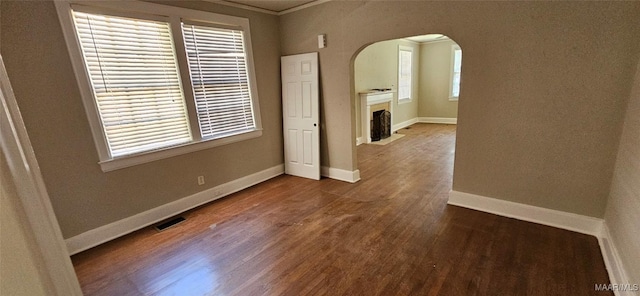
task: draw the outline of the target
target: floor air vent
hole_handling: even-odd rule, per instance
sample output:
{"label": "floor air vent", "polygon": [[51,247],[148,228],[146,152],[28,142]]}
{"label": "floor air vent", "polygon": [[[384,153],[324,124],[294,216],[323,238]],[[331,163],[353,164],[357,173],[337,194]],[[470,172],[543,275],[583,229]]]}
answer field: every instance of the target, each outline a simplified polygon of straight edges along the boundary
{"label": "floor air vent", "polygon": [[176,217],[158,224],[155,226],[154,227],[156,230],[160,232],[177,225],[186,220],[185,218],[181,217]]}

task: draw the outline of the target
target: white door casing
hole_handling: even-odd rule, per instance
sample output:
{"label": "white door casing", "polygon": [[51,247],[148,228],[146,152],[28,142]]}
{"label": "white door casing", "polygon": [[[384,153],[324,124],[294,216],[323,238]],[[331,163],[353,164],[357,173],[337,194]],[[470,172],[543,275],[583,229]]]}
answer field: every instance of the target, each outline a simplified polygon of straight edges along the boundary
{"label": "white door casing", "polygon": [[15,184],[18,197],[26,215],[26,219],[35,239],[35,247],[33,251],[39,254],[44,262],[42,277],[48,282],[46,289],[52,289],[46,292],[51,295],[83,295],[78,281],[56,217],[47,192],[34,151],[32,146],[5,68],[1,54],[0,56],[0,152],[6,159],[10,174]]}
{"label": "white door casing", "polygon": [[319,129],[319,104],[318,53],[310,53],[281,57],[282,94],[284,150],[285,162],[285,174],[320,180]]}

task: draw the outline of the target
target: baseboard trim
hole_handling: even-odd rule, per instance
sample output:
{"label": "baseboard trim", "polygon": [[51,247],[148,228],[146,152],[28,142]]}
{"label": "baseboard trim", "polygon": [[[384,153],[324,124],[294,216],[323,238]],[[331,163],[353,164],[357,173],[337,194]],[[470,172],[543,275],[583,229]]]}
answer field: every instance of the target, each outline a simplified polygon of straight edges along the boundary
{"label": "baseboard trim", "polygon": [[363,137],[357,137],[356,140],[356,146],[358,146],[362,144],[363,144]]}
{"label": "baseboard trim", "polygon": [[[490,213],[511,218],[527,221],[594,236],[597,238],[611,284],[624,285],[633,284],[628,277],[619,253],[605,220],[582,215],[511,202],[478,195],[455,191],[450,191],[448,204]],[[634,291],[628,291],[612,290],[616,296],[627,296],[636,295]]]}
{"label": "baseboard trim", "polygon": [[284,165],[281,164],[262,171],[243,177],[194,194],[175,201],[115,222],[88,231],[65,240],[69,254],[73,255],[96,246],[127,234],[181,213],[201,205],[226,196],[280,175],[284,173]]}
{"label": "baseboard trim", "polygon": [[418,122],[418,118],[414,118],[403,122],[396,124],[392,126],[392,133],[396,132],[396,131],[407,127]]}
{"label": "baseboard trim", "polygon": [[[603,258],[609,277],[611,284],[631,284],[630,280],[625,270],[624,265],[617,248],[611,236],[611,234],[605,220],[601,234],[598,238],[598,240]],[[625,296],[638,295],[631,291],[623,291],[614,290],[613,293],[617,296]]]}
{"label": "baseboard trim", "polygon": [[432,117],[419,117],[416,122],[425,123],[445,124],[457,124],[457,118],[450,118]]}
{"label": "baseboard trim", "polygon": [[473,194],[455,191],[450,191],[448,204],[490,213],[507,217],[550,226],[599,237],[601,236],[603,224],[603,219],[602,219],[539,207],[492,198]]}
{"label": "baseboard trim", "polygon": [[321,168],[321,175],[328,178],[334,179],[351,183],[357,183],[360,179],[360,170],[350,171],[345,170],[323,166]]}

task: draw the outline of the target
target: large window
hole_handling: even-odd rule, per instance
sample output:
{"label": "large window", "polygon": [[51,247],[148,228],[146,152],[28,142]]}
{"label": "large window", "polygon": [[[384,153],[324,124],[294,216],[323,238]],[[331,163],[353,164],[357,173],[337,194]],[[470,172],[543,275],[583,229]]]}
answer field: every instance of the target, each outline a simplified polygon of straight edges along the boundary
{"label": "large window", "polygon": [[450,90],[450,94],[449,96],[450,100],[458,100],[460,90],[461,74],[462,52],[459,46],[453,44],[452,48],[451,59],[451,69]]}
{"label": "large window", "polygon": [[74,20],[84,59],[111,157],[117,157],[162,148],[191,141],[190,133],[175,53],[173,49],[170,30],[168,23],[92,14],[74,11]]}
{"label": "large window", "polygon": [[398,69],[398,103],[406,102],[410,102],[412,94],[412,60],[413,48],[404,46],[399,46]]}
{"label": "large window", "polygon": [[56,2],[65,34],[100,158],[102,169],[107,171],[260,136],[261,128],[256,88],[252,62],[248,20],[240,18],[147,3],[129,2],[126,11],[121,10],[115,2],[72,2]]}

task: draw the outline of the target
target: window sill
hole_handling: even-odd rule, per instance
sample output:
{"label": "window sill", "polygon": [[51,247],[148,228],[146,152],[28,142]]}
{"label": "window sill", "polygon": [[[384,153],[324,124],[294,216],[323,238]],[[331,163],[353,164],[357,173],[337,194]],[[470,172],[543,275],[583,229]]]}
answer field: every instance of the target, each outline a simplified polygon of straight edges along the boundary
{"label": "window sill", "polygon": [[412,99],[410,98],[406,99],[399,99],[398,101],[398,105],[400,105],[410,103],[412,102]]}
{"label": "window sill", "polygon": [[458,97],[449,97],[449,101],[456,102],[458,101]]}
{"label": "window sill", "polygon": [[129,167],[154,161],[171,157],[190,153],[202,150],[255,138],[262,136],[262,130],[255,130],[253,131],[227,137],[183,144],[182,145],[169,147],[162,149],[132,155],[124,156],[117,158],[100,161],[99,163],[103,172],[107,172]]}

